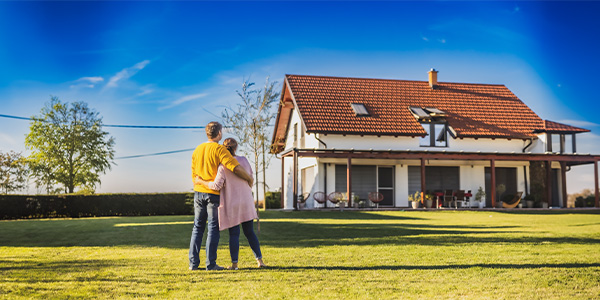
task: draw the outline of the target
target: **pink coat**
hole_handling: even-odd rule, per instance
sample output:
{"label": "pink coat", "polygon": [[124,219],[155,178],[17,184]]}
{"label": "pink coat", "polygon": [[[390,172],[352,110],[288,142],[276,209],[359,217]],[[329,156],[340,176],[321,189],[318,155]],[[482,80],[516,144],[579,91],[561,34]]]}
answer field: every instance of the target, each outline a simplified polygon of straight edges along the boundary
{"label": "pink coat", "polygon": [[[258,218],[252,194],[252,190],[246,181],[238,177],[231,171],[226,168],[222,165],[220,165],[214,181],[209,183],[209,188],[213,190],[220,190],[220,205],[218,209],[219,229],[224,230],[248,221]],[[248,174],[252,175],[252,169],[247,159],[242,156],[235,156],[236,159]]]}

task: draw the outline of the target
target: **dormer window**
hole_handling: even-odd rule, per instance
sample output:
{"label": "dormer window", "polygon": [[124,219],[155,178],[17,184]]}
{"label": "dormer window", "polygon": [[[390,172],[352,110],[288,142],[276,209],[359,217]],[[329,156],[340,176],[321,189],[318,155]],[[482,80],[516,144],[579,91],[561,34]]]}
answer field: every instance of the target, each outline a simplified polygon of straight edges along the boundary
{"label": "dormer window", "polygon": [[448,147],[447,128],[447,123],[441,123],[429,122],[427,123],[421,123],[421,124],[427,133],[427,136],[421,137],[420,142],[420,146],[425,147]]}
{"label": "dormer window", "polygon": [[370,116],[370,115],[364,104],[360,103],[350,103],[351,106],[356,116]]}

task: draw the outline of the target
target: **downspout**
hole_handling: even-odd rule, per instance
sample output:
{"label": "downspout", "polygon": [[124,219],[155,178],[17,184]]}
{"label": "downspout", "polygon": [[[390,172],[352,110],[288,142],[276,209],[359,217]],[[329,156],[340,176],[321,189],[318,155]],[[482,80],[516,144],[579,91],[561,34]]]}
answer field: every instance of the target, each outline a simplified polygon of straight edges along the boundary
{"label": "downspout", "polygon": [[[525,191],[526,195],[529,195],[529,192],[527,176],[527,170],[526,166],[523,166],[524,174]],[[533,139],[529,139],[529,143],[522,149],[522,152],[525,153],[526,149],[532,145],[533,141]]]}
{"label": "downspout", "polygon": [[316,140],[317,139],[321,144],[325,145],[324,146],[326,150],[327,148],[326,142],[325,144],[321,139],[318,138],[316,133],[313,133]]}

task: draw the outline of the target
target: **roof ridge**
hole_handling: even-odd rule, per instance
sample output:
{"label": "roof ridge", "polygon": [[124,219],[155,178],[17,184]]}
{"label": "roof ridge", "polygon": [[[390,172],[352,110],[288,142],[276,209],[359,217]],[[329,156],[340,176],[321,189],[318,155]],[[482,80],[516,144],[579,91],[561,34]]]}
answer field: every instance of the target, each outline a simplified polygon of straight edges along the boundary
{"label": "roof ridge", "polygon": [[[292,76],[304,77],[323,78],[349,79],[365,80],[376,81],[408,82],[412,82],[427,83],[428,85],[428,80],[414,80],[400,79],[378,78],[356,77],[341,76],[321,75],[311,75],[289,74],[285,74],[285,77]],[[445,82],[438,81],[438,84],[457,84],[485,86],[501,86],[506,87],[505,84],[485,83],[477,83],[455,82],[449,82],[443,81]]]}

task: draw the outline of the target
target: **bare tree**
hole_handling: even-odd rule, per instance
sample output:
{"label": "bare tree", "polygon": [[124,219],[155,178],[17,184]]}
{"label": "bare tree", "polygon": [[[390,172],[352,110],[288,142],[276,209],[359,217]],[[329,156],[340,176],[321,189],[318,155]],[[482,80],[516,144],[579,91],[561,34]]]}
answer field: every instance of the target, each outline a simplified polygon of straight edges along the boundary
{"label": "bare tree", "polygon": [[266,171],[269,161],[266,157],[269,154],[266,146],[269,140],[271,130],[269,126],[274,119],[276,115],[273,109],[275,103],[277,103],[280,93],[276,92],[277,82],[270,82],[267,76],[263,89],[254,89],[255,84],[245,79],[242,85],[242,90],[235,90],[242,101],[233,108],[228,106],[222,113],[222,118],[225,125],[238,140],[241,152],[248,156],[254,164],[256,188],[256,206],[258,210],[259,188],[259,182],[258,178],[259,170],[262,170],[263,180],[262,179],[263,192],[266,192]]}

